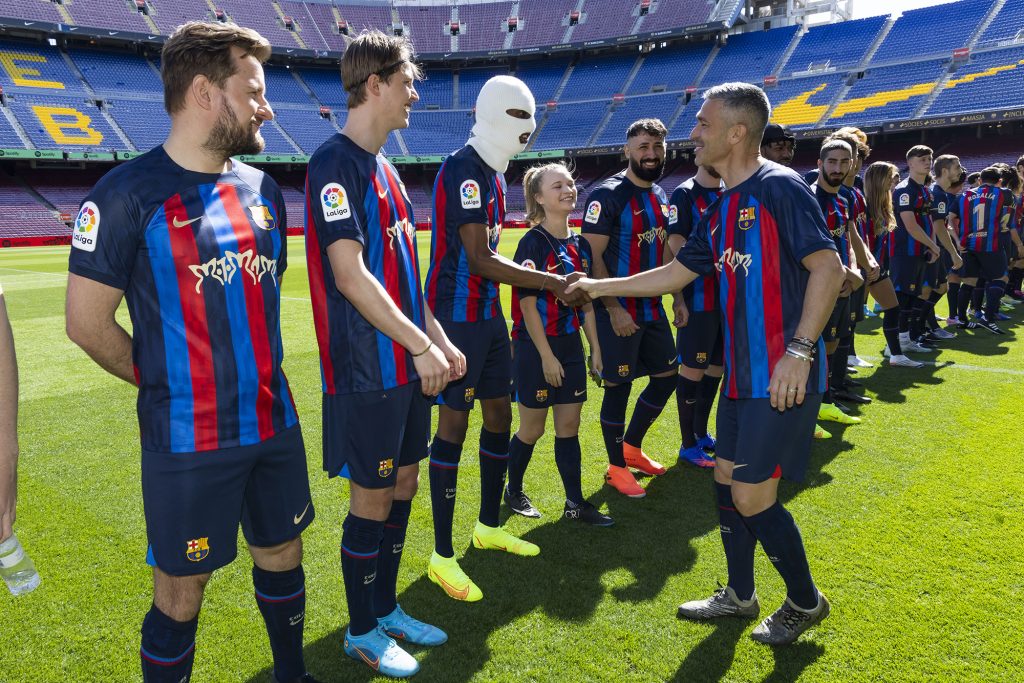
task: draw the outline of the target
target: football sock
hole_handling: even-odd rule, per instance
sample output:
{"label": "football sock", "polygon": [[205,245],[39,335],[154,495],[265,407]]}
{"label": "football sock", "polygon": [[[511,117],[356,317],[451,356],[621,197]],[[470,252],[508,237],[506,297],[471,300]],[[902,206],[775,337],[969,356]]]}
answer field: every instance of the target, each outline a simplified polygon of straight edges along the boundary
{"label": "football sock", "polygon": [[983,278],[979,278],[972,295],[971,304],[971,308],[976,311],[981,311],[983,308],[983,302],[988,282]]}
{"label": "football sock", "polygon": [[786,584],[788,597],[797,607],[807,610],[814,609],[818,604],[818,592],[811,576],[805,550],[799,529],[790,513],[777,500],[771,507],[757,514],[744,518],[749,528],[760,543]]}
{"label": "football sock", "polygon": [[388,518],[384,525],[378,560],[378,574],[375,581],[374,602],[375,615],[379,618],[389,615],[397,605],[396,595],[398,572],[402,557],[411,508],[412,500],[393,499]]}
{"label": "football sock", "polygon": [[701,388],[698,382],[679,375],[677,379],[676,398],[677,402],[679,426],[681,438],[681,444],[683,448],[690,448],[696,445],[694,424],[697,407],[697,396]]}
{"label": "football sock", "polygon": [[647,386],[637,399],[631,419],[624,436],[624,441],[635,447],[640,448],[645,435],[663,410],[666,403],[675,389],[677,375],[662,377],[651,377]]}
{"label": "football sock", "polygon": [[436,435],[430,447],[429,472],[430,493],[435,541],[434,549],[440,556],[448,558],[453,557],[452,532],[459,464],[461,456],[462,446],[443,440]]}
{"label": "football sock", "polygon": [[510,432],[494,433],[481,428],[479,441],[481,498],[480,503],[479,521],[485,525],[494,528],[500,527],[499,520],[500,506],[509,459]]}
{"label": "football sock", "polygon": [[508,475],[508,490],[513,493],[521,493],[523,489],[523,479],[534,450],[535,444],[527,444],[520,440],[517,434],[512,437],[509,446]]}
{"label": "football sock", "polygon": [[186,622],[177,622],[152,605],[143,622],[141,631],[142,637],[140,653],[144,683],[179,683],[190,679],[194,659],[195,641],[198,623],[198,617]]}
{"label": "football sock", "polygon": [[581,448],[578,436],[572,437],[556,437],[554,445],[555,460],[557,468],[565,490],[566,499],[578,506],[584,502],[581,486]]}
{"label": "football sock", "polygon": [[306,599],[304,570],[301,565],[293,569],[279,572],[265,570],[254,565],[252,571],[253,586],[258,607],[263,617],[269,638],[274,661],[274,675],[278,681],[290,681],[306,673],[303,655],[303,636]]}
{"label": "football sock", "polygon": [[715,482],[721,538],[726,557],[728,572],[728,584],[736,593],[738,598],[745,601],[750,599],[754,593],[754,556],[756,540],[742,517],[735,508],[730,485]]}
{"label": "football sock", "polygon": [[910,294],[902,292],[897,292],[897,296],[899,303],[899,310],[898,327],[900,334],[909,334],[910,330],[910,323],[912,314],[913,302],[913,298]]}
{"label": "football sock", "polygon": [[698,395],[696,411],[694,418],[694,432],[699,438],[708,435],[708,426],[710,415],[721,381],[721,376],[712,376],[705,373],[701,381],[700,391]]}
{"label": "football sock", "polygon": [[927,316],[927,321],[929,329],[938,329],[938,321],[935,312],[935,306],[942,299],[944,295],[938,292],[933,290],[930,294],[927,307],[926,306]]}
{"label": "football sock", "polygon": [[913,298],[910,322],[910,335],[912,340],[918,340],[922,335],[924,331],[923,318],[927,302],[919,298]]}
{"label": "football sock", "polygon": [[957,317],[963,322],[967,322],[967,311],[973,299],[973,293],[975,286],[965,283],[961,283],[959,290],[957,308]]}
{"label": "football sock", "polygon": [[986,320],[990,322],[996,322],[999,310],[1000,302],[1004,292],[1004,284],[1001,280],[989,281],[985,294],[985,312]]}
{"label": "football sock", "polygon": [[605,388],[600,415],[602,433],[610,464],[615,466],[626,467],[622,447],[627,405],[631,389],[631,383],[625,383]]}
{"label": "football sock", "polygon": [[847,337],[840,340],[839,346],[830,358],[829,367],[830,386],[837,390],[845,389],[846,378],[847,374],[847,359],[849,355],[849,338]]}
{"label": "football sock", "polygon": [[341,560],[348,610],[350,616],[349,633],[354,636],[364,635],[377,627],[377,621],[374,609],[375,583],[377,579],[379,551],[385,523],[356,516],[349,512],[343,524],[343,532],[341,546]]}
{"label": "football sock", "polygon": [[959,304],[959,293],[961,285],[959,282],[950,282],[948,285],[948,289],[946,294],[948,309],[948,317],[956,317]]}
{"label": "football sock", "polygon": [[882,330],[891,354],[894,355],[902,355],[902,349],[900,339],[898,322],[899,320],[900,311],[899,306],[883,310],[882,315]]}

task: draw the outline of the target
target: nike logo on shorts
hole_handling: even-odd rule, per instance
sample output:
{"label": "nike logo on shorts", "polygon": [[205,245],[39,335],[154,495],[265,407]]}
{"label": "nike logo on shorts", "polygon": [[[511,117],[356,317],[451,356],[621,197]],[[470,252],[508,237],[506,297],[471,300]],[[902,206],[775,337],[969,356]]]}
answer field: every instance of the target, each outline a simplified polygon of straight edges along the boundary
{"label": "nike logo on shorts", "polygon": [[294,525],[300,524],[310,507],[310,503],[307,504],[302,513],[298,515],[294,516],[293,521]]}
{"label": "nike logo on shorts", "polygon": [[583,395],[586,391],[584,388],[583,390],[579,390],[574,392],[574,396],[578,396],[576,397]]}

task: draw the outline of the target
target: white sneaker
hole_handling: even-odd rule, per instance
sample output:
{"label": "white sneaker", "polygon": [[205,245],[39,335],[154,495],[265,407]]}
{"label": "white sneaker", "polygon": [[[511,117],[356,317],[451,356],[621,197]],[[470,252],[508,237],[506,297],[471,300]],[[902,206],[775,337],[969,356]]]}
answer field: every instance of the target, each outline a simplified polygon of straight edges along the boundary
{"label": "white sneaker", "polygon": [[925,353],[931,353],[934,349],[923,346],[916,341],[911,341],[903,342],[901,339],[901,347],[904,352]]}
{"label": "white sneaker", "polygon": [[930,331],[930,334],[937,338],[946,340],[955,338],[956,334],[946,329],[937,328]]}
{"label": "white sneaker", "polygon": [[869,368],[874,367],[872,363],[864,360],[855,355],[850,355],[847,359],[847,365],[850,367],[865,368]]}
{"label": "white sneaker", "polygon": [[921,368],[925,364],[911,359],[905,355],[900,354],[889,357],[889,365],[892,366],[916,368]]}

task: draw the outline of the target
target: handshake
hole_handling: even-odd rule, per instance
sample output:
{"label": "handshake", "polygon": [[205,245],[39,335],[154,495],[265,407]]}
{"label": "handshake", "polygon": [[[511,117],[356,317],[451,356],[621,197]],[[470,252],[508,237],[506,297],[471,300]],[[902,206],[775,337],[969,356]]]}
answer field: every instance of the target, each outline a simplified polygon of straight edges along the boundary
{"label": "handshake", "polygon": [[586,291],[572,287],[572,284],[584,278],[583,273],[576,271],[564,276],[548,273],[549,278],[554,282],[547,282],[549,288],[554,294],[557,299],[567,306],[578,307],[583,306],[590,302],[592,299]]}

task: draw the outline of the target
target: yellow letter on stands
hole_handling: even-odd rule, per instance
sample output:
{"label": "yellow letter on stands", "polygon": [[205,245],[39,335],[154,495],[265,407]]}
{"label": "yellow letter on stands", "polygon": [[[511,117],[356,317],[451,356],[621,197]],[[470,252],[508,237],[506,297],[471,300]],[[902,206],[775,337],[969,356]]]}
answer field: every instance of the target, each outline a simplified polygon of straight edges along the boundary
{"label": "yellow letter on stands", "polygon": [[71,108],[37,105],[32,105],[32,109],[37,117],[54,141],[60,144],[81,145],[99,145],[103,139],[103,135],[98,131],[90,127],[91,118],[83,113]]}
{"label": "yellow letter on stands", "polygon": [[64,90],[66,85],[57,81],[39,80],[29,77],[37,77],[42,75],[39,70],[17,64],[16,61],[42,63],[47,63],[47,59],[39,54],[0,51],[0,63],[7,72],[16,86]]}

